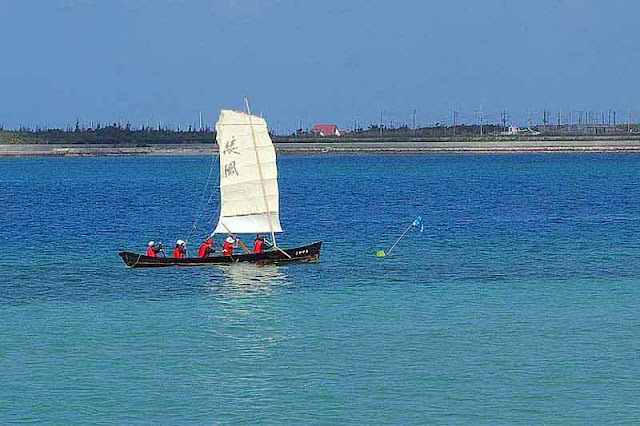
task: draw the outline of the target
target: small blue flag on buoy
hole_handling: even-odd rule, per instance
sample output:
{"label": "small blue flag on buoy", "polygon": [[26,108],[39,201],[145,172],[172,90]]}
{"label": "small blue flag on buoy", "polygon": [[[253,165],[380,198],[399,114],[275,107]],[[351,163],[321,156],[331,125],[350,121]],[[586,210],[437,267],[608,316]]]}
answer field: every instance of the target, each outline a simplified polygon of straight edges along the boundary
{"label": "small blue flag on buoy", "polygon": [[419,216],[413,221],[412,225],[418,229],[419,229],[420,232],[423,232],[424,228],[421,216]]}

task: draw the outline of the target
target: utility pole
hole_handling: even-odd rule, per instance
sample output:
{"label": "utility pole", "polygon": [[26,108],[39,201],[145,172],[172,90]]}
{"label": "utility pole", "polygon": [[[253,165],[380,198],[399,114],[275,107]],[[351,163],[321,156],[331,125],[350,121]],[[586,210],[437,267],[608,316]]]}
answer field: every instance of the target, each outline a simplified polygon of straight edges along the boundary
{"label": "utility pole", "polygon": [[503,109],[502,111],[501,109],[501,117],[502,129],[503,131],[506,130],[507,116],[507,111]]}
{"label": "utility pole", "polygon": [[454,137],[456,135],[457,121],[459,112],[455,110],[453,110],[453,133]]}
{"label": "utility pole", "polygon": [[480,104],[480,107],[478,111],[477,110],[477,114],[480,124],[480,134],[482,137],[483,133],[483,125],[484,113],[483,106],[484,105]]}

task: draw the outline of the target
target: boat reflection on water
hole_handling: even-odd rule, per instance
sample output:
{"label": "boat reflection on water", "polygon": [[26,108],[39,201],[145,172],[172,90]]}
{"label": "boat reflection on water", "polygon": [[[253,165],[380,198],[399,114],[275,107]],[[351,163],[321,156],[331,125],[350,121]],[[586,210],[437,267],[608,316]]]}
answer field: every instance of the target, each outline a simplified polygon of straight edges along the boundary
{"label": "boat reflection on water", "polygon": [[[232,364],[249,375],[259,379],[265,362],[275,356],[274,350],[293,338],[289,331],[281,328],[286,307],[282,298],[277,297],[291,282],[284,271],[286,267],[273,265],[261,266],[245,263],[237,263],[226,266],[218,266],[202,269],[209,272],[205,289],[209,295],[197,304],[195,313],[202,325],[203,339],[214,359],[223,360],[229,359],[229,353],[234,353]],[[218,365],[224,370],[217,370],[210,376],[217,377],[224,373],[227,363]]]}
{"label": "boat reflection on water", "polygon": [[292,283],[285,272],[286,267],[275,265],[269,265],[259,266],[249,263],[235,263],[228,265],[221,265],[213,267],[219,272],[210,280],[207,286],[208,290],[215,293],[235,297],[251,294],[259,293],[268,294],[277,287],[286,286]]}

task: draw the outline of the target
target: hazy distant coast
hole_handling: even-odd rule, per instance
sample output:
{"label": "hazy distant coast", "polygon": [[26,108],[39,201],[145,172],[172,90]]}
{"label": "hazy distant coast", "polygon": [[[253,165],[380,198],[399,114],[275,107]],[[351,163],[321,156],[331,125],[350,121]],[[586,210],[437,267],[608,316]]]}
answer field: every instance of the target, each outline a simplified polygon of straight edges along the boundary
{"label": "hazy distant coast", "polygon": [[[278,154],[319,154],[362,153],[400,154],[407,153],[588,153],[605,153],[628,152],[640,153],[640,140],[609,139],[605,140],[527,140],[461,141],[398,141],[320,142],[275,142]],[[217,145],[213,142],[196,144],[162,144],[146,146],[107,144],[66,145],[56,144],[0,144],[0,157],[73,156],[121,156],[144,155],[208,155],[217,153]]]}
{"label": "hazy distant coast", "polygon": [[[345,133],[341,136],[324,137],[300,128],[295,134],[271,136],[280,154],[294,153],[311,154],[367,153],[529,153],[554,152],[640,152],[640,133],[637,125],[618,126],[601,124],[549,126],[539,125],[531,129],[518,129],[514,132],[505,131],[506,127],[493,124],[482,126],[475,125],[440,126],[411,129],[407,127],[389,128],[372,125],[366,130],[361,129]],[[132,155],[209,155],[217,152],[215,131],[208,127],[197,129],[147,128],[134,129],[128,124],[123,126],[116,123],[107,126],[93,125],[85,129],[78,121],[75,126],[67,129],[33,129],[5,130],[0,127],[0,156],[109,156]],[[581,134],[589,131],[595,134]]]}

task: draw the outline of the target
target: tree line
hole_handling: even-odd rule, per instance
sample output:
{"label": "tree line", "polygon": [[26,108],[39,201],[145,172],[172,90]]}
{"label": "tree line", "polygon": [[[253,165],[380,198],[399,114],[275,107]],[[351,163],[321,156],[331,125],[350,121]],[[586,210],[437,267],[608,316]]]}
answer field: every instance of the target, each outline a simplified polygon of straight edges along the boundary
{"label": "tree line", "polygon": [[[184,129],[159,126],[153,127],[140,126],[136,130],[128,123],[123,124],[113,123],[104,126],[100,124],[84,127],[78,122],[73,126],[69,126],[65,129],[53,128],[48,129],[36,128],[32,129],[22,126],[17,130],[4,130],[0,125],[0,143],[21,144],[58,144],[63,145],[96,144],[140,146],[147,146],[159,144],[200,144],[215,143],[216,131],[208,126],[198,129],[191,126]],[[305,129],[299,129],[288,135],[271,135],[275,142],[310,142],[329,139],[354,141],[371,140],[399,141],[412,139],[423,140],[433,140],[446,139],[450,140],[474,138],[491,139],[498,136],[504,137],[505,126],[498,124],[482,124],[437,125],[428,127],[411,128],[406,125],[394,127],[375,124],[343,133],[340,138],[324,138]],[[615,126],[608,136],[640,136],[640,124]],[[567,125],[554,128],[550,125],[545,131],[544,136],[572,136],[571,128]],[[533,135],[521,134],[517,137],[528,137]],[[585,136],[577,133],[573,136]],[[538,125],[532,129],[538,129]]]}

